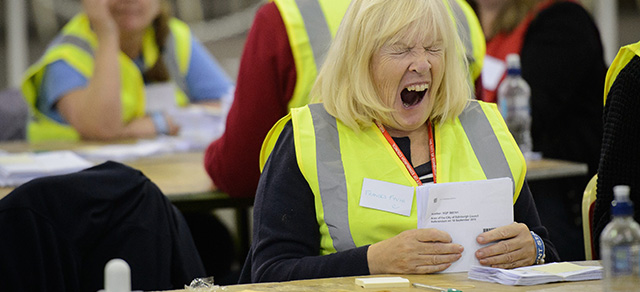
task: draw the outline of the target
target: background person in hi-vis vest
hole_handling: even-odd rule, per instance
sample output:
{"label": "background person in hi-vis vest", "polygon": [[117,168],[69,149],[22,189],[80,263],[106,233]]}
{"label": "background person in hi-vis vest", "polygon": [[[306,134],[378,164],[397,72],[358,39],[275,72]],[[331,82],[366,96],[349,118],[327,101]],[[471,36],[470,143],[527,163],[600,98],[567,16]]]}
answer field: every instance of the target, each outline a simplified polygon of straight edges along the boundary
{"label": "background person in hi-vis vest", "polygon": [[622,47],[608,70],[605,83],[603,124],[604,132],[601,151],[601,157],[597,175],[597,195],[593,218],[593,245],[597,255],[600,251],[600,235],[611,218],[611,203],[613,199],[613,186],[618,185],[628,185],[630,189],[630,198],[634,205],[634,219],[640,222],[640,152],[637,148],[640,142],[640,117],[638,113],[640,109],[640,42]]}
{"label": "background person in hi-vis vest", "polygon": [[[170,102],[174,99],[177,106],[184,106],[191,102],[217,106],[221,98],[232,91],[233,85],[229,78],[202,44],[192,34],[186,23],[169,16],[169,3],[164,0],[82,0],[83,12],[75,16],[65,25],[40,59],[28,69],[21,88],[33,115],[26,130],[29,141],[96,139],[107,140],[130,138],[152,137],[158,134],[176,135],[180,127],[161,110],[153,111],[148,106],[150,102],[162,96]],[[148,96],[146,86],[160,83],[170,84],[159,94]]]}
{"label": "background person in hi-vis vest", "polygon": [[240,277],[241,283],[374,274],[426,274],[445,270],[462,256],[465,247],[452,241],[448,233],[435,229],[417,229],[417,207],[413,205],[409,216],[400,215],[383,208],[366,208],[359,204],[365,178],[413,187],[425,183],[481,180],[507,176],[514,182],[513,209],[515,222],[478,235],[476,242],[487,245],[473,254],[482,265],[511,268],[558,260],[555,250],[538,218],[537,211],[525,180],[526,165],[523,156],[506,126],[495,105],[474,100],[461,41],[443,2],[418,0],[353,0],[345,15],[311,92],[312,103],[292,110],[272,128],[264,142],[260,158],[262,170],[255,201],[253,242]]}
{"label": "background person in hi-vis vest", "polygon": [[[161,94],[180,106],[195,103],[217,107],[222,97],[232,91],[234,85],[203,45],[192,34],[186,23],[169,16],[169,3],[165,0],[82,0],[83,12],[78,14],[67,23],[39,61],[28,69],[22,88],[32,116],[28,126],[28,139],[33,142],[53,140],[77,140],[81,139],[104,140],[150,137],[161,134],[176,135],[179,128],[164,111],[147,112],[147,103],[160,95],[147,95],[145,87],[163,82],[174,84]],[[233,242],[228,230],[212,213],[184,212],[207,271],[207,275],[215,275],[222,284],[230,271],[233,258]]]}
{"label": "background person in hi-vis vest", "polygon": [[[261,7],[255,16],[253,24],[247,38],[241,59],[233,103],[229,111],[223,135],[209,146],[205,155],[204,167],[217,187],[232,197],[254,197],[260,174],[258,160],[261,144],[272,125],[289,112],[290,108],[302,106],[309,102],[309,93],[330,43],[351,0],[316,0],[306,1],[284,0],[274,0]],[[455,18],[458,32],[462,37],[473,78],[477,77],[481,71],[485,48],[484,36],[477,17],[465,0],[441,0],[448,4],[448,15]]]}

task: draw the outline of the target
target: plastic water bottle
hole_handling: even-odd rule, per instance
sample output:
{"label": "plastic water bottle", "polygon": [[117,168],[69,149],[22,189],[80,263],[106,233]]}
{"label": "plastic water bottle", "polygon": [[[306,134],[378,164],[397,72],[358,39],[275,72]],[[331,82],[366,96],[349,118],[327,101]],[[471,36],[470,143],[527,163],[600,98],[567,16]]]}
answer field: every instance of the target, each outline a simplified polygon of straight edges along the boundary
{"label": "plastic water bottle", "polygon": [[612,219],[610,223],[606,226],[601,235],[600,242],[601,249],[600,253],[603,267],[603,279],[604,291],[638,291],[640,288],[640,225],[633,218],[633,205],[629,198],[629,187],[620,185],[614,187],[614,198],[611,209]]}
{"label": "plastic water bottle", "polygon": [[531,125],[530,104],[531,89],[527,82],[522,78],[521,73],[520,58],[518,54],[509,54],[506,59],[507,63],[507,75],[498,88],[497,102],[501,113],[509,129],[525,158],[531,157],[533,147],[530,129]]}

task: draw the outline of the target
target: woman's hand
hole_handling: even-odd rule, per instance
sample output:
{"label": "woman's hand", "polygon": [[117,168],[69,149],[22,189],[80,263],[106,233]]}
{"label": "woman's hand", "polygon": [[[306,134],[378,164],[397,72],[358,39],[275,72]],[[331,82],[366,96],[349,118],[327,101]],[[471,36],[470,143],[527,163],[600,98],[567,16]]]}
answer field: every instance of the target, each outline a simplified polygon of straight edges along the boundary
{"label": "woman's hand", "polygon": [[449,234],[443,231],[431,228],[429,229],[417,229],[405,231],[396,236],[374,244],[368,248],[367,257],[370,273],[373,274],[394,273],[401,274],[424,274],[438,272],[446,269],[454,262],[459,259],[464,248],[458,244],[451,243],[452,240]]}
{"label": "woman's hand", "polygon": [[168,135],[174,136],[178,135],[180,128],[180,126],[169,116],[165,114],[166,122],[167,120],[168,130]]}
{"label": "woman's hand", "polygon": [[110,11],[109,4],[110,0],[82,0],[82,6],[90,21],[92,28],[96,33],[99,39],[103,36],[108,35],[118,35],[118,27],[116,22]]}
{"label": "woman's hand", "polygon": [[536,255],[536,249],[534,240],[528,228],[524,223],[514,223],[491,230],[481,234],[476,238],[479,244],[483,244],[495,243],[476,251],[476,257],[482,265],[500,268],[514,268],[531,265],[535,263]]}

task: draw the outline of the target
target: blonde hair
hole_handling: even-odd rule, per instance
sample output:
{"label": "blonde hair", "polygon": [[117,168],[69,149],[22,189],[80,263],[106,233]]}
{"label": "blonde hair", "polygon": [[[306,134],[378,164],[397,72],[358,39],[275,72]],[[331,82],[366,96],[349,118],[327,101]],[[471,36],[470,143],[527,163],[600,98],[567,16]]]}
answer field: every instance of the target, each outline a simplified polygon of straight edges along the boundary
{"label": "blonde hair", "polygon": [[362,129],[371,125],[374,120],[383,122],[392,120],[391,115],[394,110],[390,105],[386,105],[377,94],[371,70],[372,56],[385,44],[399,39],[402,35],[419,36],[419,34],[433,34],[434,38],[442,40],[444,51],[444,74],[441,84],[431,95],[434,100],[434,107],[429,118],[433,123],[455,118],[462,112],[472,94],[467,63],[464,53],[464,48],[458,35],[455,25],[443,0],[353,0],[344,17],[335,38],[332,43],[311,92],[312,102],[322,102],[329,113],[354,130]]}

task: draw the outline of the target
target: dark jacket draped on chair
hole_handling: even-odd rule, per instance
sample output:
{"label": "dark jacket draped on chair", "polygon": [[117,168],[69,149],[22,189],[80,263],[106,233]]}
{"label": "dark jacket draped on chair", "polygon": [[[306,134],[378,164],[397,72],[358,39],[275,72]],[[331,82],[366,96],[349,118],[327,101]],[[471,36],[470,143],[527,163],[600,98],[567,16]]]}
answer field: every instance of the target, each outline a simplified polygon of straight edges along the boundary
{"label": "dark jacket draped on chair", "polygon": [[0,249],[3,254],[0,264],[0,291],[97,291],[103,288],[103,268],[111,258],[123,258],[131,266],[132,290],[162,290],[182,288],[194,278],[205,276],[203,265],[193,242],[190,231],[181,214],[152,182],[139,171],[115,162],[108,162],[73,174],[36,179],[17,188],[0,202]]}

